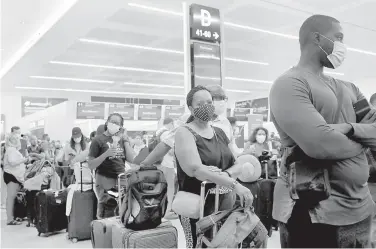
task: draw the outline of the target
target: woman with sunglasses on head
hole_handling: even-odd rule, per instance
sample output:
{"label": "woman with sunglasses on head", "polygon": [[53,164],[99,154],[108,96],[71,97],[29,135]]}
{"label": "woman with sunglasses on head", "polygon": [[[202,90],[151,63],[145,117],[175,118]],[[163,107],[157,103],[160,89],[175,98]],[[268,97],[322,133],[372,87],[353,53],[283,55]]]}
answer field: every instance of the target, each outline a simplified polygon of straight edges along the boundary
{"label": "woman with sunglasses on head", "polygon": [[114,199],[106,192],[114,188],[115,188],[118,175],[125,172],[125,161],[132,162],[134,158],[134,152],[124,131],[123,127],[124,123],[123,117],[119,113],[114,113],[109,115],[104,128],[105,130],[103,134],[98,135],[92,140],[88,158],[89,168],[96,171],[95,190],[98,200],[97,218],[101,219],[114,216],[114,211],[116,207],[107,205],[108,201]]}
{"label": "woman with sunglasses on head", "polygon": [[[179,191],[183,191],[195,194],[200,196],[200,191],[201,181],[208,181],[220,185],[220,210],[224,210],[232,208],[235,202],[235,193],[240,196],[241,203],[247,207],[251,206],[253,201],[253,196],[249,189],[244,187],[236,181],[237,176],[241,173],[241,167],[233,166],[235,162],[234,156],[229,148],[230,141],[223,130],[216,127],[212,127],[209,123],[213,118],[215,110],[212,97],[208,89],[202,86],[196,86],[187,94],[187,102],[191,115],[186,124],[177,130],[175,138],[175,150],[178,175]],[[196,228],[197,219],[188,218],[180,215],[179,217],[184,230],[187,244],[187,248],[193,248],[197,245]],[[205,215],[212,213],[214,208],[215,190],[213,184],[208,184],[207,192],[209,193],[206,201],[204,211]]]}

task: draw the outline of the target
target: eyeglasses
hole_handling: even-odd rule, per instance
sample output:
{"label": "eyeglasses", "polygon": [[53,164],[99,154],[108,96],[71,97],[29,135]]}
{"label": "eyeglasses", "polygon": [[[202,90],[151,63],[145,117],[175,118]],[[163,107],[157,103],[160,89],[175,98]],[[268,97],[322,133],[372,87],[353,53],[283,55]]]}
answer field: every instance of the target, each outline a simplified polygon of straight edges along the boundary
{"label": "eyeglasses", "polygon": [[213,96],[213,101],[223,101],[227,102],[228,101],[228,97],[226,96]]}

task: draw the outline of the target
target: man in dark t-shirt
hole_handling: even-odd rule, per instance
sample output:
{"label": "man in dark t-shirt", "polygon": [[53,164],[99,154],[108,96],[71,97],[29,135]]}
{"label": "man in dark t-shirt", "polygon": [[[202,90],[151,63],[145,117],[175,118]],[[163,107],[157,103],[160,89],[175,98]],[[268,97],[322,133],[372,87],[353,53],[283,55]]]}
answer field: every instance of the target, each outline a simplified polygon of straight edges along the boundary
{"label": "man in dark t-shirt", "polygon": [[116,207],[116,200],[114,201],[113,197],[108,194],[108,190],[115,189],[118,175],[125,172],[125,161],[133,162],[134,154],[123,128],[123,119],[120,114],[114,113],[109,116],[104,128],[105,128],[105,133],[96,136],[91,143],[88,158],[88,162],[90,169],[95,170],[96,172],[95,192],[98,199],[97,218],[100,219],[111,217],[115,215],[114,211]]}

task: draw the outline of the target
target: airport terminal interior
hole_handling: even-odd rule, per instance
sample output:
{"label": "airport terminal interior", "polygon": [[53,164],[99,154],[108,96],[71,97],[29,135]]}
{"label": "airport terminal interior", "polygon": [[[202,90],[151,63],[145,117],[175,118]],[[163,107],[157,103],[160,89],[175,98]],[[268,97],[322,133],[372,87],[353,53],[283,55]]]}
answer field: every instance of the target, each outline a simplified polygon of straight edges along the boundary
{"label": "airport terminal interior", "polygon": [[[171,205],[172,200],[178,200],[177,182],[183,190],[182,175],[192,178],[176,160],[180,158],[179,153],[190,151],[177,148],[179,128],[190,116],[215,126],[215,120],[226,121],[229,128],[219,132],[213,128],[217,143],[229,145],[231,157],[248,160],[247,153],[257,160],[244,162],[239,182],[249,184],[259,181],[277,182],[281,176],[282,147],[293,144],[296,137],[290,135],[291,128],[278,124],[277,118],[273,119],[272,105],[276,108],[306,93],[302,91],[276,104],[270,97],[273,84],[288,71],[296,68],[301,57],[300,32],[303,22],[313,15],[323,15],[335,18],[341,25],[340,42],[318,36],[320,43],[333,48],[333,52],[322,50],[320,56],[328,59],[333,66],[325,67],[322,76],[355,85],[360,92],[352,98],[364,98],[369,112],[376,89],[376,0],[108,0],[1,0],[1,37],[0,50],[2,171],[1,176],[1,248],[99,248],[93,242],[94,225],[90,226],[91,221],[107,217],[98,217],[103,204],[96,201],[101,199],[97,187],[99,174],[111,156],[92,168],[93,162],[104,154],[96,156],[93,148],[100,143],[99,136],[121,132],[125,155],[115,160],[126,160],[124,169],[136,167],[151,158],[152,147],[164,143],[166,154],[160,161],[154,161],[166,179],[166,215],[162,220],[177,229],[176,242],[171,248],[188,248],[192,246],[192,234],[185,232],[186,224],[195,219],[181,216]],[[48,217],[36,219],[36,224],[30,224],[29,209],[42,209],[37,204],[42,192],[55,194],[55,198],[63,192],[71,199],[70,216],[65,203],[63,214],[69,224],[74,221],[75,197],[87,191],[94,195],[95,207],[90,207],[94,217],[85,228],[92,234],[82,239],[70,236],[70,225],[39,236],[38,222]],[[34,165],[42,165],[35,175],[43,171],[46,158],[37,155],[50,153],[49,163],[54,170],[52,176],[58,175],[58,183],[53,189],[50,177],[46,189],[29,189],[7,169],[11,163],[7,155],[15,136],[21,148],[13,151],[22,157],[23,171],[32,172]],[[254,206],[255,213],[263,220],[261,213],[269,212],[266,241],[261,247],[281,248],[280,229],[265,201],[265,206]],[[195,100],[189,99],[189,91],[201,85],[210,92],[215,107],[210,118],[200,117],[203,112],[210,117],[211,100],[194,109]],[[7,213],[9,188],[20,185],[26,189],[16,189],[15,209],[25,208],[25,215],[11,219]],[[94,182],[94,190],[80,191],[84,171],[82,165],[88,165],[89,176]],[[347,49],[346,58],[341,66],[337,66],[328,58],[341,48],[344,43]],[[320,113],[329,103],[319,104],[320,99],[309,93],[312,103]],[[129,148],[137,160],[147,148],[146,155],[135,164],[127,158]],[[101,141],[110,151],[115,145],[114,136],[108,135],[109,141]],[[164,134],[175,134],[177,128],[176,138],[170,146]],[[254,204],[263,198],[250,187]],[[207,144],[210,139],[197,139],[196,135],[188,141]],[[234,181],[227,188],[236,192],[238,182]],[[355,123],[355,111],[345,123]],[[275,166],[275,174],[269,178],[270,164]],[[34,190],[34,205],[26,202]],[[267,149],[256,156],[257,145]],[[163,166],[169,155],[173,166]],[[114,112],[121,116],[121,122],[113,119]],[[294,119],[293,109],[284,116]],[[103,189],[106,195],[111,196],[112,190]],[[117,132],[111,133],[112,126],[118,126]],[[376,141],[375,129],[369,132]],[[43,216],[41,211],[35,211],[37,216]],[[273,190],[269,199],[272,206]],[[334,98],[329,104],[338,104]],[[357,125],[351,129],[357,134]],[[222,110],[217,109],[220,101]],[[99,169],[95,177],[95,167]]]}

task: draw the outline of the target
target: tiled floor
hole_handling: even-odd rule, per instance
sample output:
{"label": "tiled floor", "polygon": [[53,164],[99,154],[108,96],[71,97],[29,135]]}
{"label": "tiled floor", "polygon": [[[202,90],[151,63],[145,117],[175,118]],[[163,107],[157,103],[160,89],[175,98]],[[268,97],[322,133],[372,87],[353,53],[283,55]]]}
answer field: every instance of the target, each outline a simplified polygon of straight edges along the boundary
{"label": "tiled floor", "polygon": [[[86,241],[81,241],[77,243],[73,243],[66,238],[66,233],[64,231],[57,234],[52,235],[48,237],[38,237],[36,228],[28,228],[24,224],[17,226],[6,226],[5,210],[3,208],[1,211],[1,248],[91,248],[92,246],[90,240]],[[185,248],[185,240],[183,231],[181,226],[179,220],[174,220],[173,224],[177,227],[179,236],[179,248]],[[279,239],[279,232],[273,232],[273,236],[269,239],[268,248],[280,248]]]}

